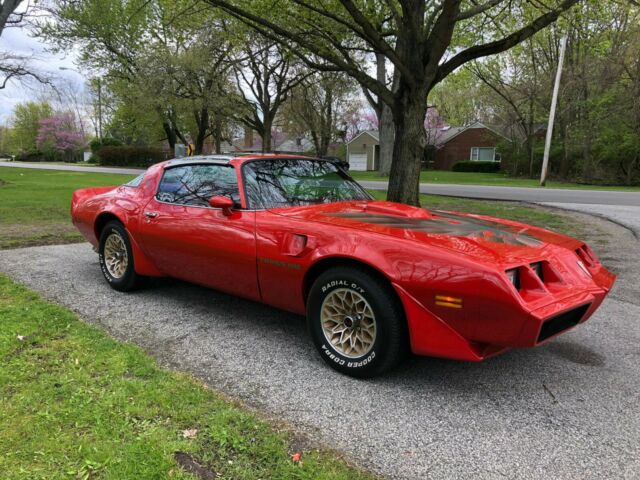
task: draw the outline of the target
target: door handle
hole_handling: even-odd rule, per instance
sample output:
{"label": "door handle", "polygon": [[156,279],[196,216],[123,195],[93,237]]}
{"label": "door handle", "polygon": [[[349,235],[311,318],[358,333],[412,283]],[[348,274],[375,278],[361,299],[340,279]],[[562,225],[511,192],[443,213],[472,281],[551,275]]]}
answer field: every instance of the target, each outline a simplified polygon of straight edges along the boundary
{"label": "door handle", "polygon": [[145,212],[144,215],[149,218],[155,218],[159,215],[155,212]]}

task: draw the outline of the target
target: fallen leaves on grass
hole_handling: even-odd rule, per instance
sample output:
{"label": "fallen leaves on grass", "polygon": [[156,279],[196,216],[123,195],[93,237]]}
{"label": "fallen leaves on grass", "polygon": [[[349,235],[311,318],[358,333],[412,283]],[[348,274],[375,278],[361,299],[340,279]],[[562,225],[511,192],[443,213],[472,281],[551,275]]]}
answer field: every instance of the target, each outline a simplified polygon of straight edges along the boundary
{"label": "fallen leaves on grass", "polygon": [[198,430],[196,429],[186,429],[181,432],[184,439],[192,439],[196,438]]}

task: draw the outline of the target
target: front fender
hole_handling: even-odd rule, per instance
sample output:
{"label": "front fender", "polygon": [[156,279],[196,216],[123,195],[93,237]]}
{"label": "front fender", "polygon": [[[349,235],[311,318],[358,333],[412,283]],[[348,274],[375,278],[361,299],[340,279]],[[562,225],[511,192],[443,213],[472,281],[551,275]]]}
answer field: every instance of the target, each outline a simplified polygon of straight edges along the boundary
{"label": "front fender", "polygon": [[414,354],[477,362],[489,357],[500,353],[508,349],[506,347],[481,344],[467,340],[449,325],[426,308],[397,283],[392,284],[400,298],[404,308],[410,336],[411,349]]}

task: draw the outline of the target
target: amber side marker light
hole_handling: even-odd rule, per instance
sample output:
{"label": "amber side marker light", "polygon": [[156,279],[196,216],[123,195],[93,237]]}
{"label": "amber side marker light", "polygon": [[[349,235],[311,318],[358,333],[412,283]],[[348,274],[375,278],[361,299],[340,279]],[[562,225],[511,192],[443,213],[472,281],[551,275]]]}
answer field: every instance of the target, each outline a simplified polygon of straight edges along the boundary
{"label": "amber side marker light", "polygon": [[435,295],[435,304],[439,306],[460,309],[462,308],[462,298],[456,297],[447,296],[439,295]]}

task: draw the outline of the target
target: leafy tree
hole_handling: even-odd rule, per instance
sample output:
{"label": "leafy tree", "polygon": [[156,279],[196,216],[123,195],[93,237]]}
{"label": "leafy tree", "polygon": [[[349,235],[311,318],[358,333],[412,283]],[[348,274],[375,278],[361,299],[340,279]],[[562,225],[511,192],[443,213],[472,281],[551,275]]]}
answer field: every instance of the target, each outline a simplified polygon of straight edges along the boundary
{"label": "leafy tree", "polygon": [[235,88],[230,75],[237,40],[225,27],[224,18],[205,6],[191,0],[88,0],[84,2],[61,0],[50,9],[57,21],[40,24],[40,34],[60,50],[80,45],[81,63],[87,69],[101,72],[103,92],[110,96],[111,102],[105,105],[109,119],[109,134],[118,136],[127,143],[155,142],[165,138],[171,149],[178,142],[195,144],[196,153],[202,152],[206,140],[211,136],[218,151],[229,130],[232,116],[238,112]]}
{"label": "leafy tree", "polygon": [[12,125],[12,153],[33,152],[37,151],[37,138],[41,120],[53,116],[53,111],[49,103],[43,102],[28,102],[17,104],[13,112]]}
{"label": "leafy tree", "polygon": [[549,172],[558,178],[594,183],[635,183],[640,173],[635,138],[640,137],[639,64],[637,52],[640,48],[640,10],[636,4],[590,0],[581,3],[568,13],[558,27],[545,30],[505,53],[469,64],[440,84],[430,97],[432,102],[444,107],[445,116],[455,122],[458,108],[472,105],[476,118],[503,125],[514,134],[513,150],[508,156],[511,163],[508,169],[515,174],[538,175],[542,156],[542,145],[551,98],[552,84],[558,58],[560,38],[567,34],[568,42]]}
{"label": "leafy tree", "polygon": [[[423,123],[427,108],[426,97],[436,85],[461,66],[470,61],[505,51],[530,37],[550,24],[580,0],[566,0],[525,4],[535,14],[531,20],[521,14],[520,2],[508,0],[487,0],[483,2],[456,0],[411,0],[379,2],[348,0],[328,0],[322,3],[297,0],[281,2],[281,8],[274,9],[271,3],[258,0],[207,0],[209,4],[244,22],[266,37],[282,44],[293,46],[292,51],[310,66],[321,70],[346,72],[392,109],[396,132],[388,195],[390,200],[418,205],[419,172],[426,145]],[[380,52],[393,64],[398,76],[397,88],[392,88],[369,73],[369,62],[363,62],[362,57],[373,52]],[[310,52],[323,59],[323,63],[315,62]]]}

